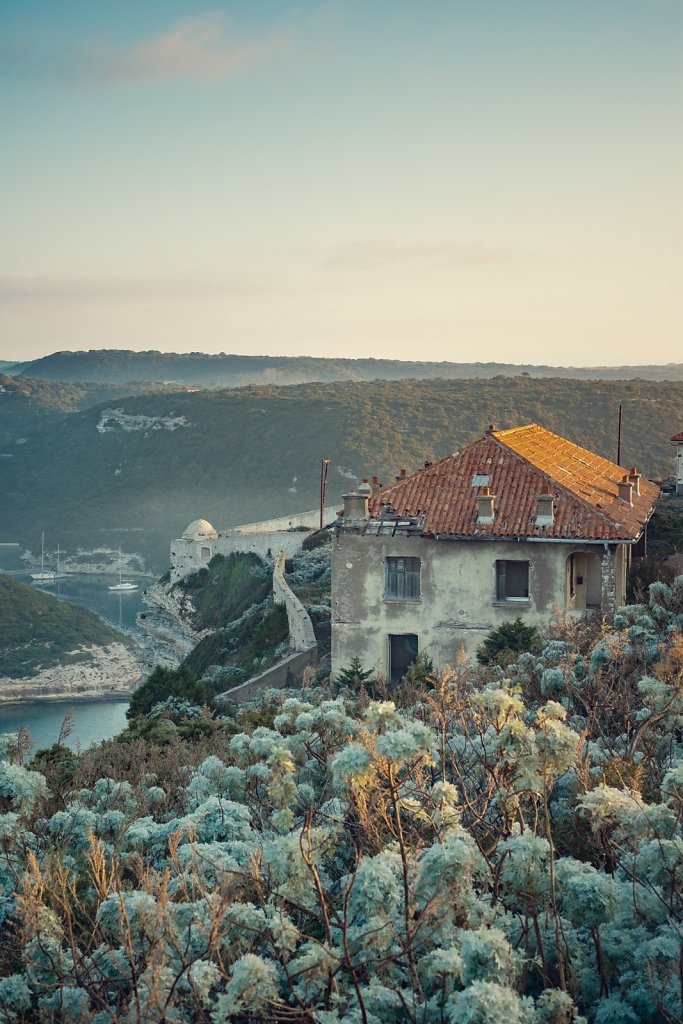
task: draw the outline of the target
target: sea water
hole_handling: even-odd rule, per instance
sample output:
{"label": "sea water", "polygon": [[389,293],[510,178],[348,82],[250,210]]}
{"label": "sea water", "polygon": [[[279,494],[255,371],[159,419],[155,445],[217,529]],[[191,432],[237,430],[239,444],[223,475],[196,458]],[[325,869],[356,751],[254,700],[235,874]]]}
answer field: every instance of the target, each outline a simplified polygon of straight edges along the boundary
{"label": "sea water", "polygon": [[[73,749],[84,749],[95,743],[118,734],[126,725],[125,713],[129,702],[116,700],[67,701],[35,701],[18,704],[0,704],[0,733],[16,732],[25,724],[31,734],[34,750],[48,746],[57,741],[64,717],[69,709],[74,713],[73,731],[65,742]],[[112,592],[107,587],[116,580],[110,576],[93,576],[82,574],[70,574],[49,584],[30,584],[59,599],[87,607],[115,628],[134,635],[138,630],[136,616],[144,607],[142,597],[146,583],[141,581],[137,591]],[[21,549],[18,545],[0,544],[0,571],[8,572],[19,582],[30,583],[29,571],[20,558]]]}

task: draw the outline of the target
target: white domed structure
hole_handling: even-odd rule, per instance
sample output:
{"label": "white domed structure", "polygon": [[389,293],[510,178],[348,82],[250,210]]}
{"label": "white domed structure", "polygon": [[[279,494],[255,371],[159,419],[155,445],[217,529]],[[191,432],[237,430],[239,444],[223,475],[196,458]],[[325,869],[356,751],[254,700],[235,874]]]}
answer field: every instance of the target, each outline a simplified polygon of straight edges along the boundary
{"label": "white domed structure", "polygon": [[203,519],[198,519],[189,524],[182,536],[186,540],[200,541],[210,539],[218,539],[218,533],[212,525],[207,521]]}

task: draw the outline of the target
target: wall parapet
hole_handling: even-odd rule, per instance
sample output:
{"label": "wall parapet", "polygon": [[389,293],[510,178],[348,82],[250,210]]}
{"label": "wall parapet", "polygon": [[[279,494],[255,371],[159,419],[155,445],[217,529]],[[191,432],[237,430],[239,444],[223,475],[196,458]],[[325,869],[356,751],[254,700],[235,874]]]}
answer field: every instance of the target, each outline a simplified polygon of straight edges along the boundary
{"label": "wall parapet", "polygon": [[293,592],[285,580],[284,573],[286,556],[285,551],[281,550],[276,560],[273,575],[273,596],[276,604],[284,604],[286,608],[289,626],[290,644],[295,652],[305,651],[316,646],[317,642],[310,616],[299,599]]}
{"label": "wall parapet", "polygon": [[214,699],[218,706],[232,702],[238,703],[254,699],[262,692],[267,689],[281,689],[286,687],[290,678],[300,676],[307,666],[314,666],[318,663],[316,646],[308,650],[294,652],[261,674],[217,695]]}

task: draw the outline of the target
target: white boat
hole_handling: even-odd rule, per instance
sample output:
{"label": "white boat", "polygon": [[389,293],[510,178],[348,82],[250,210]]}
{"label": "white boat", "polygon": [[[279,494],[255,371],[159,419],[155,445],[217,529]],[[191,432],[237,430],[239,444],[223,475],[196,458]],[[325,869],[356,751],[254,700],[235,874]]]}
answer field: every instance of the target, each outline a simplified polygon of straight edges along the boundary
{"label": "white boat", "polygon": [[125,591],[130,591],[138,589],[138,585],[132,581],[124,581],[122,578],[122,560],[121,547],[119,550],[119,583],[107,587],[111,591],[116,591],[120,592]]}
{"label": "white boat", "polygon": [[53,570],[46,570],[44,566],[44,531],[41,536],[41,570],[42,571],[30,574],[33,581],[44,583],[49,583],[55,581],[57,577],[57,573]]}
{"label": "white boat", "polygon": [[67,577],[69,573],[62,572],[60,569],[60,548],[58,543],[57,548],[57,558],[56,569],[54,575],[56,579],[62,579]]}

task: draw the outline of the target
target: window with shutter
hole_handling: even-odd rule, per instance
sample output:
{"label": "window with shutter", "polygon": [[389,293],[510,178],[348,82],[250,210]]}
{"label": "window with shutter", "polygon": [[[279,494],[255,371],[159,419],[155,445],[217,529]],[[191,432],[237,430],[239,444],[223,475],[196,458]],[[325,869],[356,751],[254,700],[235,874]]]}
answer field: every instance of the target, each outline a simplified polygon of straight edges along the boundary
{"label": "window with shutter", "polygon": [[412,557],[407,558],[399,557],[388,557],[385,561],[385,598],[392,600],[420,600],[420,559]]}

